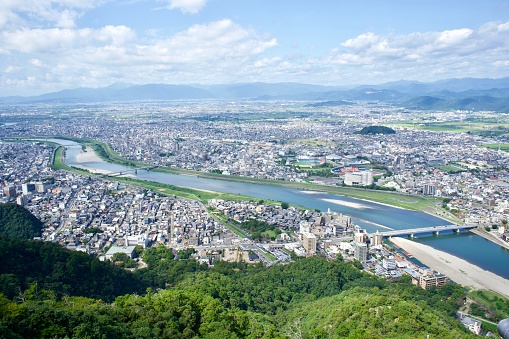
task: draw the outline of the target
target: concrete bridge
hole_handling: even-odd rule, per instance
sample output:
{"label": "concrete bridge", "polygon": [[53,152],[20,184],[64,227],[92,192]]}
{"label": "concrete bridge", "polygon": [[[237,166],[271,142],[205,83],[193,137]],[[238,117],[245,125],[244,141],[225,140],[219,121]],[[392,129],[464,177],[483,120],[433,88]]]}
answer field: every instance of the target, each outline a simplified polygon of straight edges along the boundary
{"label": "concrete bridge", "polygon": [[132,173],[136,174],[139,172],[137,171],[145,170],[148,172],[153,169],[159,167],[155,165],[151,166],[148,166],[136,168],[129,169],[124,171],[117,172],[104,174],[101,176],[106,177],[111,177],[120,176],[125,174]]}
{"label": "concrete bridge", "polygon": [[[401,236],[405,235],[410,237],[414,237],[417,234],[430,233],[438,235],[441,231],[449,231],[458,232],[461,230],[467,230],[472,229],[478,227],[477,225],[447,225],[443,226],[436,226],[419,228],[399,230],[386,231],[377,233],[380,234],[384,237]],[[370,234],[370,237],[374,235]]]}

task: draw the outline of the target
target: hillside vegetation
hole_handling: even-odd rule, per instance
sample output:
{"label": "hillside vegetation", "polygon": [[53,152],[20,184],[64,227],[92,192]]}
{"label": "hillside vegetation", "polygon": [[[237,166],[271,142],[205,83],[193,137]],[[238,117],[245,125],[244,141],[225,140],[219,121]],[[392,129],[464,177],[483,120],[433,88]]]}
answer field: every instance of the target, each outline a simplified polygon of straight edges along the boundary
{"label": "hillside vegetation", "polygon": [[6,235],[10,237],[22,239],[30,239],[41,236],[43,225],[41,221],[34,216],[27,210],[23,207],[17,204],[11,203],[0,204],[0,235]]}
{"label": "hillside vegetation", "polygon": [[95,298],[110,301],[116,297],[128,293],[144,293],[148,286],[141,279],[129,272],[113,265],[109,262],[102,262],[85,253],[67,250],[54,243],[29,240],[22,240],[0,236],[0,255],[2,259],[0,265],[0,292],[10,298],[26,298],[22,292],[32,289],[32,294],[46,289],[59,298],[65,295],[72,296],[81,296]]}
{"label": "hillside vegetation", "polygon": [[[6,246],[8,239],[2,239],[2,253],[17,259],[19,270],[8,274],[2,271],[1,286],[4,291],[10,279],[11,288],[18,281],[34,281],[24,290],[22,285],[17,286],[20,292],[0,297],[0,331],[8,337],[52,338],[56,337],[83,338],[278,338],[384,338],[388,337],[407,338],[425,337],[436,338],[472,338],[454,318],[454,313],[466,296],[458,285],[448,285],[441,289],[426,291],[403,282],[391,284],[362,272],[351,263],[309,257],[287,265],[278,265],[266,268],[261,265],[219,262],[213,269],[193,265],[194,259],[176,259],[171,250],[161,247],[149,250],[148,260],[151,267],[132,274],[91,258],[85,261],[86,254],[59,249],[57,245],[33,241],[14,241],[14,246]],[[158,277],[157,284],[173,286],[156,292],[152,289],[142,292],[143,285],[138,282],[139,277]],[[78,295],[96,295],[95,300]],[[138,291],[133,294],[125,294],[129,289]],[[38,272],[30,277],[27,272]],[[18,261],[26,255],[27,260]],[[28,252],[20,251],[24,246]],[[59,269],[50,270],[53,265]]]}
{"label": "hillside vegetation", "polygon": [[354,133],[357,134],[365,135],[372,134],[395,134],[396,132],[391,128],[383,126],[368,126],[363,128],[359,131]]}

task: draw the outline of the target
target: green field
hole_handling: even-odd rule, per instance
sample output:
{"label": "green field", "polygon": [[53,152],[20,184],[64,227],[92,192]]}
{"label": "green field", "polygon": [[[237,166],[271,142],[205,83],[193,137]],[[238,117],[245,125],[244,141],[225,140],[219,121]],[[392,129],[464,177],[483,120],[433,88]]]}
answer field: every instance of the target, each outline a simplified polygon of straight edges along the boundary
{"label": "green field", "polygon": [[221,213],[216,213],[209,209],[210,215],[217,220],[227,227],[234,233],[238,236],[242,238],[244,238],[247,236],[246,232],[240,229],[235,223],[235,222],[229,220],[229,218],[225,215]]}
{"label": "green field", "polygon": [[387,124],[391,126],[404,127],[414,129],[438,132],[452,132],[463,133],[468,132],[479,135],[488,136],[497,136],[509,134],[509,123],[503,121],[500,122],[493,118],[491,119],[479,119],[459,121],[429,122],[410,122],[406,121]]}
{"label": "green field", "polygon": [[267,251],[268,252],[263,252],[267,257],[268,258],[272,261],[276,261],[277,259],[276,257],[269,252]]}
{"label": "green field", "polygon": [[497,150],[499,149],[503,151],[509,151],[509,144],[499,143],[495,144],[486,144],[480,145],[483,147],[495,150]]}
{"label": "green field", "polygon": [[277,235],[275,231],[271,230],[269,230],[264,232],[263,231],[262,235],[269,239],[270,239],[274,238],[273,239],[277,238],[278,235]]}
{"label": "green field", "polygon": [[493,321],[499,321],[509,317],[509,300],[506,298],[492,291],[484,290],[479,291],[473,291],[469,293],[469,297],[473,299],[482,309],[487,311],[483,318]]}
{"label": "green field", "polygon": [[452,165],[443,165],[441,166],[435,166],[435,168],[440,169],[446,172],[451,173],[458,173],[466,171],[466,169],[458,166]]}

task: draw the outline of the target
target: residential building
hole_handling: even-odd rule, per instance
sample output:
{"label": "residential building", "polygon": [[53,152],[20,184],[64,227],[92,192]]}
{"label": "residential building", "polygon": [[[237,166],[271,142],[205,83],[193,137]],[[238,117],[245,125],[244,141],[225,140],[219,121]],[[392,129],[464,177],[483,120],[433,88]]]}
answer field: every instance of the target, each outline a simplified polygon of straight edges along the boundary
{"label": "residential building", "polygon": [[425,195],[434,196],[436,193],[436,186],[433,184],[427,183],[423,185],[423,192],[422,190],[423,195]]}
{"label": "residential building", "polygon": [[365,243],[356,242],[354,246],[354,258],[362,262],[363,262],[367,261],[368,253],[368,251],[367,244]]}
{"label": "residential building", "polygon": [[311,256],[315,255],[316,251],[316,236],[313,234],[308,232],[304,232],[303,235],[303,246],[306,252],[307,256]]}
{"label": "residential building", "polygon": [[444,285],[451,280],[446,276],[442,274],[433,272],[433,270],[421,270],[421,274],[418,281],[418,285],[423,289],[427,289],[432,286],[439,287]]}
{"label": "residential building", "polygon": [[387,257],[389,258],[384,258],[382,261],[382,267],[387,270],[394,270],[397,268],[396,261],[394,258],[395,257]]}
{"label": "residential building", "polygon": [[16,195],[16,187],[14,186],[7,186],[3,188],[3,192],[5,196],[10,197],[15,197]]}

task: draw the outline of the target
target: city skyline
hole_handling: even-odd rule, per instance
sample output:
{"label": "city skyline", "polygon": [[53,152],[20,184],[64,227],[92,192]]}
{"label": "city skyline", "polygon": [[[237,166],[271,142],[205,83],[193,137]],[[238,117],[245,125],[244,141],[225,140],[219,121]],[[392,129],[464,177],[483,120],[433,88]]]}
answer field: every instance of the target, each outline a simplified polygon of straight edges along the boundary
{"label": "city skyline", "polygon": [[424,3],[366,1],[351,3],[324,1],[317,3],[280,1],[273,3],[267,2],[195,0],[143,1],[33,1],[11,1],[0,5],[0,70],[0,88],[3,95],[33,95],[75,87],[101,87],[117,82],[137,83],[208,84],[247,82],[295,82],[328,85],[374,84],[400,80],[432,81],[449,78],[474,77],[500,78],[509,75],[509,63],[506,58],[509,47],[508,1],[468,2],[450,1],[444,4],[436,1]]}

